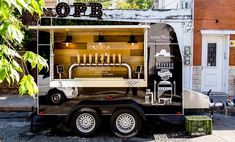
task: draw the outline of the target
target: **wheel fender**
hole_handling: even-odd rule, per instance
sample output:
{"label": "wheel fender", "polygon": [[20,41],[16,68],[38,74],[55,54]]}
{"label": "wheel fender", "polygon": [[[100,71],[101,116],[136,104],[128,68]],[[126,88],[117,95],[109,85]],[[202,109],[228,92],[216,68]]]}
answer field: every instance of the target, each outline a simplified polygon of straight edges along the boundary
{"label": "wheel fender", "polygon": [[56,88],[53,88],[51,89],[46,93],[49,94],[52,92],[58,91],[62,92],[65,98],[67,98],[64,91],[60,89]]}
{"label": "wheel fender", "polygon": [[75,107],[69,111],[68,115],[66,117],[66,121],[67,123],[73,114],[75,112],[79,110],[81,112],[85,112],[83,111],[90,112],[95,112],[93,113],[98,112],[96,110],[92,108],[88,108],[86,107],[82,108],[81,106],[76,106],[78,107]]}
{"label": "wheel fender", "polygon": [[118,110],[121,109],[131,109],[135,111],[140,114],[141,117],[145,122],[146,118],[145,114],[143,110],[140,106],[133,104],[130,105],[116,108],[113,112],[113,113]]}

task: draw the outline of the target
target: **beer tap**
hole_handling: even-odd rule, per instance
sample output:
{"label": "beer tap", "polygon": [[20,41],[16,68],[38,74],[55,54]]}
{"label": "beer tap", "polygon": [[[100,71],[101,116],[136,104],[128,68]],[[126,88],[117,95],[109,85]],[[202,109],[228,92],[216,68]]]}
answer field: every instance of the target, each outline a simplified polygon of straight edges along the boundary
{"label": "beer tap", "polygon": [[95,63],[97,67],[98,61],[98,53],[95,53]]}
{"label": "beer tap", "polygon": [[100,60],[102,65],[104,64],[104,54],[101,54]]}
{"label": "beer tap", "polygon": [[113,62],[114,66],[116,62],[116,56],[117,55],[113,54]]}
{"label": "beer tap", "polygon": [[107,54],[106,59],[107,64],[109,65],[110,63],[110,54]]}
{"label": "beer tap", "polygon": [[89,54],[89,63],[91,67],[92,61],[92,56],[93,55]]}
{"label": "beer tap", "polygon": [[80,54],[77,54],[77,63],[80,64]]}
{"label": "beer tap", "polygon": [[83,54],[83,61],[85,67],[86,64],[86,54]]}
{"label": "beer tap", "polygon": [[121,58],[122,60],[121,54],[118,54],[118,58],[119,66],[121,66],[121,61],[122,63]]}

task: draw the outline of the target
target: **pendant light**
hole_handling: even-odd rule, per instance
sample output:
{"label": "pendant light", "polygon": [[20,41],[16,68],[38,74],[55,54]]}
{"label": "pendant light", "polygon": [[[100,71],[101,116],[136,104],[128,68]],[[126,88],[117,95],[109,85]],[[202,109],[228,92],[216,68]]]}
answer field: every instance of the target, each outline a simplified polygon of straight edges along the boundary
{"label": "pendant light", "polygon": [[70,43],[72,43],[72,36],[67,34],[66,38],[63,42],[63,44],[66,44],[66,46],[69,46]]}
{"label": "pendant light", "polygon": [[100,47],[104,41],[105,43],[106,41],[105,39],[104,36],[99,33],[98,39],[97,39],[96,43],[99,43]]}
{"label": "pendant light", "polygon": [[136,42],[137,44],[137,42],[134,35],[133,36],[133,32],[132,34],[129,38],[128,44],[129,43],[131,43],[132,47]]}

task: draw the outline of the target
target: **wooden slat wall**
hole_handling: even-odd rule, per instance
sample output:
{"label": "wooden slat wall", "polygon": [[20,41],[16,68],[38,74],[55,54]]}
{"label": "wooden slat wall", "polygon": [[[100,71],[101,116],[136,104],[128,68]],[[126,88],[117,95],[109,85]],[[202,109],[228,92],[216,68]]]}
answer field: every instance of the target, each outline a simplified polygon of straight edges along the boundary
{"label": "wooden slat wall", "polygon": [[[66,35],[64,34],[58,33],[55,37],[55,52],[54,50],[55,56],[55,65],[64,65],[65,71],[65,73],[63,73],[62,78],[67,78],[68,76],[68,70],[69,66],[77,60],[77,54],[79,54],[82,62],[83,58],[83,54],[86,54],[87,60],[88,63],[88,57],[91,53],[94,59],[95,53],[98,53],[99,55],[107,53],[108,54],[109,54],[111,58],[113,54],[116,54],[116,62],[118,62],[118,54],[122,54],[122,62],[130,64],[132,67],[133,72],[137,65],[142,65],[142,67],[144,63],[143,48],[143,35],[141,39],[141,35],[136,39],[140,41],[133,46],[131,44],[127,43],[129,35],[125,35],[122,37],[121,35],[109,37],[109,41],[115,41],[113,42],[107,42],[103,44],[100,46],[96,43],[94,42],[95,36],[93,35],[82,35],[82,33],[78,36],[73,36],[73,43],[68,46],[61,44],[65,39]],[[102,70],[105,71],[107,70],[113,74],[113,76],[118,77],[127,77],[127,72],[126,68],[122,67],[116,68],[108,68],[102,67],[104,68],[100,71],[101,68],[85,68],[77,70],[74,69],[73,74],[73,76],[80,77],[85,77],[84,74],[89,74],[89,77],[102,77]],[[121,39],[127,40],[124,42],[125,41],[120,42],[115,42],[119,37],[118,41]],[[83,46],[87,44],[87,47]],[[97,49],[99,50],[95,50],[94,47]],[[94,71],[96,71],[95,75]]]}

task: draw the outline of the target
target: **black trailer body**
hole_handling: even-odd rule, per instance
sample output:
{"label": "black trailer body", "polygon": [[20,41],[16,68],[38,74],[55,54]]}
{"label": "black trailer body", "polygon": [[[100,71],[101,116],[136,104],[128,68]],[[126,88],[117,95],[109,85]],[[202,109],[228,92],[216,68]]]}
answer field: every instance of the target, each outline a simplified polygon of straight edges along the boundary
{"label": "black trailer body", "polygon": [[[146,45],[142,45],[147,51],[144,57],[145,49],[140,49],[132,50],[129,56],[129,60],[140,59],[130,57],[140,57],[143,63],[139,65],[135,65],[134,61],[128,62],[131,67],[131,80],[129,75],[123,75],[125,80],[131,82],[125,87],[120,87],[118,83],[115,85],[121,73],[112,74],[103,68],[113,69],[112,58],[110,59],[109,65],[106,66],[107,58],[100,66],[98,65],[100,61],[95,65],[95,70],[99,69],[102,70],[102,79],[113,79],[108,83],[112,83],[114,87],[110,87],[110,84],[103,84],[109,87],[95,87],[91,85],[91,87],[51,87],[49,82],[47,85],[45,80],[50,81],[50,76],[54,75],[54,80],[61,80],[65,85],[67,80],[71,79],[71,77],[65,78],[67,77],[59,78],[60,74],[69,70],[69,68],[65,68],[63,63],[60,64],[50,61],[50,72],[41,71],[38,75],[41,75],[39,82],[40,92],[38,104],[38,114],[49,115],[68,115],[72,109],[72,108],[82,106],[89,106],[100,111],[102,115],[111,115],[116,108],[124,106],[128,108],[128,104],[137,107],[139,111],[145,115],[174,114],[183,114],[182,81],[182,58],[176,35],[173,28],[166,24],[150,24],[149,28],[144,29],[142,35],[137,35],[142,39],[137,39]],[[56,49],[54,46],[52,51],[49,45],[53,44],[55,46],[59,43],[51,43],[51,41],[44,41],[50,39],[50,32],[39,32],[39,54],[50,60],[51,54],[53,54],[53,58],[62,58],[60,54],[56,54],[58,50],[72,50],[70,49]],[[138,83],[138,77],[146,82],[146,86],[136,87],[132,83]],[[79,61],[89,60],[89,55],[85,55],[88,57],[80,57]],[[89,74],[86,79],[97,81],[98,77],[91,78]],[[87,61],[87,66],[84,70],[89,70],[89,68],[94,68],[94,67],[89,65],[89,61]],[[96,55],[92,54],[92,62],[95,62]],[[115,32],[120,32],[118,27],[112,36],[122,36],[120,35],[115,35]],[[74,67],[82,68],[85,64],[79,63],[82,64]],[[131,34],[132,29],[126,30]],[[57,31],[52,34],[56,37]],[[69,59],[66,60],[73,60],[73,55]],[[98,58],[102,59],[102,53]],[[46,47],[45,42],[50,44]],[[95,30],[100,31],[100,30],[94,27]],[[148,31],[145,35],[144,30]],[[104,44],[112,43],[110,41]],[[128,58],[123,55],[122,58]],[[109,48],[113,48],[111,44]],[[117,44],[122,44],[122,41]],[[117,56],[118,55],[117,51],[115,51]],[[56,74],[58,74],[57,79],[56,78]],[[119,60],[115,63],[118,64]],[[105,35],[107,38],[109,35]],[[74,50],[80,50],[79,48]],[[146,68],[146,74],[144,68]],[[73,95],[73,97],[67,97]],[[117,61],[119,57],[116,58]]]}
{"label": "black trailer body", "polygon": [[94,134],[99,127],[101,115],[111,115],[110,126],[114,134],[121,137],[130,137],[135,135],[140,131],[143,119],[148,115],[184,115],[183,92],[183,70],[181,50],[178,43],[177,36],[173,28],[169,24],[155,23],[146,23],[142,24],[136,23],[131,23],[134,25],[88,25],[66,26],[51,26],[43,25],[43,19],[41,19],[41,26],[31,26],[30,29],[36,29],[38,34],[38,53],[42,56],[47,59],[49,66],[49,72],[43,70],[38,73],[38,78],[39,92],[37,104],[37,111],[38,115],[65,115],[73,130],[79,134],[86,136]]}

